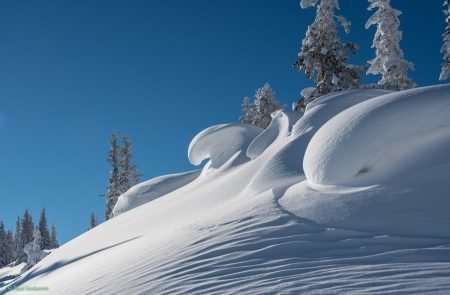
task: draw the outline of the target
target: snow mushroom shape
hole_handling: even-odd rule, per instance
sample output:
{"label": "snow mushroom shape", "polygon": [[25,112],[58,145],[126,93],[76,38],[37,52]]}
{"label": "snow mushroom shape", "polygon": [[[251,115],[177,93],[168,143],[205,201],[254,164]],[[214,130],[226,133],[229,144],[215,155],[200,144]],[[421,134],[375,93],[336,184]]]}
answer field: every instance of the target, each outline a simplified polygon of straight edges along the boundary
{"label": "snow mushroom shape", "polygon": [[[428,163],[435,153],[449,147],[450,137],[450,84],[440,86],[427,87],[398,92],[381,96],[358,104],[342,112],[323,125],[311,140],[306,151],[303,164],[305,174],[309,182],[315,184],[338,185],[370,185],[386,183],[396,177],[401,176],[407,171],[411,171],[420,166],[423,170],[423,163]],[[428,157],[426,161],[421,158]]]}
{"label": "snow mushroom shape", "polygon": [[196,135],[189,145],[188,154],[189,161],[194,165],[200,165],[205,159],[210,159],[209,168],[219,168],[240,151],[239,157],[246,158],[240,160],[249,160],[245,154],[245,152],[250,143],[264,130],[253,125],[236,123],[237,124],[225,124],[213,126],[206,129]]}

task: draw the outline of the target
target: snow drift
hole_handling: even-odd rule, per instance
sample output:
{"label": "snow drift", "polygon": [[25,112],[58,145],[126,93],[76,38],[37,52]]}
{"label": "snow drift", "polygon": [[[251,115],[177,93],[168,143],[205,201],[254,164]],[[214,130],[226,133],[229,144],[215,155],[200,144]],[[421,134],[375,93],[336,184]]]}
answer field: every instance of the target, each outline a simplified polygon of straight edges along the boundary
{"label": "snow drift", "polygon": [[[134,187],[124,199],[139,199],[138,195],[150,196],[153,189],[158,198],[144,197],[146,202],[140,206],[124,206],[123,213],[65,244],[20,277],[8,282],[1,290],[14,286],[33,285],[50,287],[47,294],[237,294],[445,294],[450,292],[450,244],[449,185],[450,181],[449,130],[450,84],[394,93],[378,90],[358,90],[325,96],[311,103],[303,116],[281,111],[274,114],[272,124],[265,130],[242,124],[219,125],[204,130],[192,140],[188,154],[193,165],[209,159],[200,175],[192,174],[164,178]],[[165,185],[172,189],[159,193]]]}

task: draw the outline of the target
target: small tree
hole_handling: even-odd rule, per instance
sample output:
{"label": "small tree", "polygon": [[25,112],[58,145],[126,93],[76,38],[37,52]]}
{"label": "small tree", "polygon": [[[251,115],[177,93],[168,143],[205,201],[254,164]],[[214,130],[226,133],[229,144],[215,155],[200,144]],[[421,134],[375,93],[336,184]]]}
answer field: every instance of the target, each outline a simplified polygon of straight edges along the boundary
{"label": "small tree", "polygon": [[112,211],[116,203],[118,198],[121,194],[120,185],[121,187],[120,162],[120,155],[121,151],[118,142],[118,135],[114,132],[111,136],[109,141],[110,147],[108,158],[108,162],[111,166],[108,189],[105,196],[106,198],[105,216],[105,220],[108,220],[111,216]]}
{"label": "small tree", "polygon": [[59,247],[59,242],[58,244],[57,236],[56,227],[54,223],[53,223],[51,228],[50,239],[51,244],[50,249],[54,249]]}
{"label": "small tree", "polygon": [[441,52],[443,55],[444,63],[442,64],[441,73],[439,78],[441,81],[446,80],[449,78],[450,74],[450,0],[445,0],[444,4],[445,8],[443,11],[445,15],[447,25],[443,34],[443,44],[441,48]]}
{"label": "small tree", "polygon": [[21,224],[19,216],[16,221],[16,226],[14,236],[14,260],[18,259],[21,254],[23,248],[20,247],[22,247],[21,242]]}
{"label": "small tree", "polygon": [[317,7],[317,12],[315,20],[308,28],[306,35],[302,42],[302,47],[294,66],[297,69],[305,73],[308,79],[314,79],[316,84],[315,89],[310,94],[309,100],[337,91],[350,89],[358,87],[360,79],[359,75],[362,70],[362,68],[347,64],[348,60],[348,52],[356,53],[357,45],[350,43],[342,43],[338,35],[337,20],[348,34],[350,23],[344,17],[335,15],[335,9],[339,9],[338,0],[302,0],[300,3],[302,8]]}
{"label": "small tree", "polygon": [[251,101],[249,97],[244,97],[243,101],[242,102],[242,113],[239,119],[241,123],[251,124],[253,123],[254,113],[254,105]]}
{"label": "small tree", "polygon": [[271,122],[272,119],[271,114],[275,111],[281,109],[281,104],[275,99],[275,93],[267,82],[265,85],[257,90],[255,94],[255,99],[253,103],[254,107],[253,117],[252,124],[259,127],[263,128],[267,128]]}
{"label": "small tree", "polygon": [[366,24],[366,29],[375,24],[377,27],[372,47],[376,49],[376,57],[368,62],[371,65],[366,74],[382,74],[382,79],[377,83],[384,88],[395,90],[402,90],[415,87],[414,81],[407,76],[407,72],[414,69],[414,64],[405,60],[403,51],[400,47],[400,42],[402,38],[402,33],[399,29],[400,23],[399,19],[400,11],[390,6],[390,0],[369,0],[370,5],[368,10],[378,9],[369,19]]}
{"label": "small tree", "polygon": [[122,136],[122,146],[120,149],[120,164],[119,162],[120,168],[120,194],[124,193],[130,188],[140,182],[139,181],[141,176],[138,172],[138,167],[132,164],[133,155],[131,150],[132,144],[128,136]]}
{"label": "small tree", "polygon": [[91,212],[90,219],[90,225],[89,230],[92,229],[97,226],[97,222],[95,217],[94,212]]}
{"label": "small tree", "polygon": [[51,249],[51,240],[49,231],[47,223],[47,220],[45,208],[43,208],[41,212],[40,221],[39,220],[39,225],[38,227],[41,235],[40,242],[41,249]]}

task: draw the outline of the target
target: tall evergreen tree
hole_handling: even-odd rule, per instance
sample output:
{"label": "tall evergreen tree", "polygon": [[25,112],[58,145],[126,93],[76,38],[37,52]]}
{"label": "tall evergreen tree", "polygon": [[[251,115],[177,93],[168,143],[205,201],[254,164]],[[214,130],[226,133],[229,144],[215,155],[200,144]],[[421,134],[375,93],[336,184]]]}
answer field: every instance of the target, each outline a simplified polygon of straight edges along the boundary
{"label": "tall evergreen tree", "polygon": [[249,97],[244,97],[243,101],[242,102],[242,113],[239,119],[241,123],[253,124],[254,112],[254,106]]}
{"label": "tall evergreen tree", "polygon": [[92,229],[97,226],[97,222],[95,217],[94,212],[91,212],[90,219],[90,225],[89,230]]}
{"label": "tall evergreen tree", "polygon": [[339,9],[338,0],[301,0],[300,4],[302,8],[317,7],[317,12],[315,20],[308,28],[306,35],[302,42],[302,46],[294,66],[298,70],[305,73],[308,79],[314,79],[316,84],[314,91],[309,91],[309,97],[303,97],[307,100],[311,100],[326,94],[342,90],[350,89],[358,87],[360,79],[359,75],[362,70],[362,68],[347,64],[349,58],[347,53],[356,53],[357,45],[350,43],[342,43],[339,37],[336,19],[348,34],[350,23],[344,17],[335,15],[335,10]]}
{"label": "tall evergreen tree", "polygon": [[55,224],[53,223],[51,228],[50,239],[50,249],[54,249],[59,247],[59,244],[57,239],[57,235],[56,228]]}
{"label": "tall evergreen tree", "polygon": [[442,36],[443,38],[443,44],[441,48],[441,52],[443,55],[444,62],[442,65],[441,71],[439,79],[442,81],[448,79],[450,75],[450,0],[445,0],[444,3],[445,8],[443,11],[445,15],[447,25],[445,29],[445,31]]}
{"label": "tall evergreen tree", "polygon": [[120,169],[120,194],[124,193],[130,188],[135,185],[139,182],[141,176],[138,172],[138,167],[132,164],[132,159],[133,155],[131,150],[132,144],[128,136],[122,136],[122,145],[120,149],[120,163],[119,161]]}
{"label": "tall evergreen tree", "polygon": [[19,216],[16,221],[16,226],[14,236],[14,259],[18,259],[18,258],[21,253],[21,224]]}
{"label": "tall evergreen tree", "polygon": [[3,221],[0,220],[0,267],[6,266],[8,263],[7,259],[5,253],[6,255],[6,234]]}
{"label": "tall evergreen tree", "polygon": [[375,24],[377,27],[372,47],[376,49],[376,57],[368,62],[371,65],[366,74],[382,74],[382,79],[377,83],[384,88],[395,90],[402,90],[415,87],[414,81],[407,76],[407,72],[414,69],[414,64],[405,60],[403,51],[400,47],[400,42],[402,38],[402,31],[399,30],[400,22],[398,17],[402,14],[399,10],[395,9],[390,6],[390,0],[369,0],[369,10],[378,9],[369,19],[366,24],[366,29]]}
{"label": "tall evergreen tree", "polygon": [[27,258],[26,254],[23,251],[24,247],[33,240],[34,224],[32,220],[32,216],[29,213],[27,209],[26,209],[23,217],[21,221],[20,239],[19,248],[18,259],[18,263],[25,262]]}
{"label": "tall evergreen tree", "polygon": [[11,230],[8,230],[6,236],[6,244],[4,249],[5,253],[5,256],[8,263],[9,264],[14,261],[14,239],[13,234]]}
{"label": "tall evergreen tree", "polygon": [[41,211],[40,221],[39,222],[39,226],[38,226],[41,236],[40,243],[41,249],[51,249],[51,243],[49,229],[48,229],[46,213],[45,209],[44,207]]}
{"label": "tall evergreen tree", "polygon": [[120,164],[121,149],[119,146],[117,133],[113,132],[109,140],[110,148],[108,159],[108,162],[111,166],[108,188],[106,194],[105,220],[108,220],[111,216],[112,211],[116,203],[118,198],[121,194],[121,175],[120,170],[121,162]]}

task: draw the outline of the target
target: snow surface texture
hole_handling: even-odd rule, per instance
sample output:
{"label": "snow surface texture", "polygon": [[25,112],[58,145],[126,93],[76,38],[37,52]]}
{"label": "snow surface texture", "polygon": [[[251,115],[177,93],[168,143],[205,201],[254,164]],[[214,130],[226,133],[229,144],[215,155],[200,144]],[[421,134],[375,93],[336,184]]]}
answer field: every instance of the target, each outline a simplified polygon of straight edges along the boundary
{"label": "snow surface texture", "polygon": [[[9,284],[18,285],[49,286],[49,294],[448,294],[450,290],[450,228],[449,203],[450,163],[447,127],[450,122],[449,109],[450,85],[390,93],[377,90],[358,90],[330,95],[316,100],[299,120],[289,113],[274,113],[272,125],[264,131],[234,124],[217,126],[202,132],[191,143],[189,157],[194,164],[210,158],[201,175],[180,188],[111,219],[60,247],[27,272]],[[397,149],[405,150],[398,158],[391,158]],[[382,149],[390,152],[383,159]]]}
{"label": "snow surface texture", "polygon": [[198,170],[188,172],[157,177],[134,186],[125,193],[120,196],[113,210],[113,216],[117,216],[123,213],[167,194],[177,189],[186,185],[191,182],[200,175],[200,171]]}

